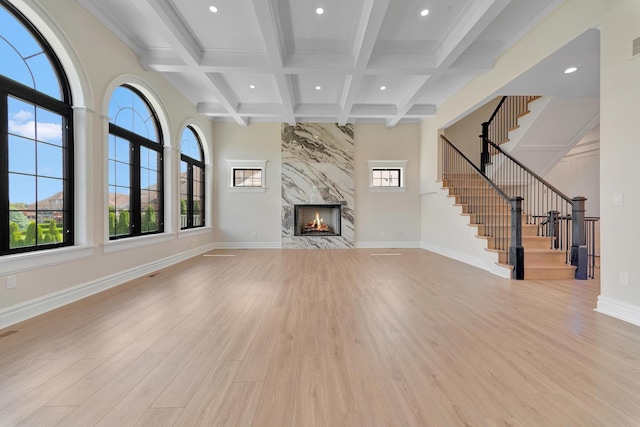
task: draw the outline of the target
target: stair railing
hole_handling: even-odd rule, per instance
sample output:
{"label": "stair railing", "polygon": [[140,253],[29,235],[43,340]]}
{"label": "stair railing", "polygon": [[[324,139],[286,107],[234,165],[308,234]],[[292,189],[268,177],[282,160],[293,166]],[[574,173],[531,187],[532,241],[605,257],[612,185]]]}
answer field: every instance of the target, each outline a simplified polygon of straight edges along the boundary
{"label": "stair railing", "polygon": [[586,240],[588,257],[588,278],[595,278],[596,258],[599,258],[599,230],[598,225],[599,217],[585,217]]}
{"label": "stair railing", "polygon": [[478,227],[478,235],[487,238],[489,247],[504,254],[505,263],[512,266],[512,278],[520,280],[524,279],[524,251],[522,245],[522,198],[518,196],[510,197],[483,174],[479,168],[475,165],[450,142],[441,135],[442,169],[443,185],[449,188],[450,194],[456,197],[456,204],[462,205],[464,213],[468,214],[474,219],[470,222]]}
{"label": "stair railing", "polygon": [[[540,97],[538,96],[503,96],[500,101],[489,120],[482,124],[482,138],[493,142],[498,145],[508,141],[508,132],[513,129],[517,128],[517,124],[518,118],[528,112],[528,103]],[[490,162],[488,147],[483,144],[481,163],[481,169],[484,173],[484,165]]]}
{"label": "stair railing", "polygon": [[487,138],[483,138],[483,146],[487,147],[487,157],[490,161],[483,165],[483,173],[490,180],[510,198],[517,197],[522,197],[522,204],[523,220],[528,224],[537,225],[538,235],[551,237],[550,249],[565,251],[565,262],[576,266],[576,279],[582,280],[587,279],[587,265],[588,259],[585,230],[585,197],[570,198],[542,178],[519,161],[511,156]]}

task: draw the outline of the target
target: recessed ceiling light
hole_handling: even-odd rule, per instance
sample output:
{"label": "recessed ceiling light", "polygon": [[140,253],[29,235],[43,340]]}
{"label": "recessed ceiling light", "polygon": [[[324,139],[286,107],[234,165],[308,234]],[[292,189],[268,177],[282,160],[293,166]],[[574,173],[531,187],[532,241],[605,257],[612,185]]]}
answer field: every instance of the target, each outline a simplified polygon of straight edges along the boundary
{"label": "recessed ceiling light", "polygon": [[324,9],[320,7],[319,6],[316,10],[316,14],[321,15],[324,13]]}
{"label": "recessed ceiling light", "polygon": [[249,86],[250,89],[254,89],[257,87],[255,85],[251,84]]}
{"label": "recessed ceiling light", "polygon": [[317,85],[319,86],[315,86],[316,91],[317,90],[321,90],[321,86]]}
{"label": "recessed ceiling light", "polygon": [[386,86],[380,86],[380,90],[383,91],[387,89]]}
{"label": "recessed ceiling light", "polygon": [[577,71],[577,67],[571,67],[567,68],[564,72],[565,74],[569,74],[574,72]]}
{"label": "recessed ceiling light", "polygon": [[423,17],[428,15],[429,14],[429,10],[427,9],[423,9],[420,13],[421,17],[422,15]]}
{"label": "recessed ceiling light", "polygon": [[212,5],[212,6],[209,7],[209,10],[213,13],[217,13],[218,11],[217,7],[216,7]]}

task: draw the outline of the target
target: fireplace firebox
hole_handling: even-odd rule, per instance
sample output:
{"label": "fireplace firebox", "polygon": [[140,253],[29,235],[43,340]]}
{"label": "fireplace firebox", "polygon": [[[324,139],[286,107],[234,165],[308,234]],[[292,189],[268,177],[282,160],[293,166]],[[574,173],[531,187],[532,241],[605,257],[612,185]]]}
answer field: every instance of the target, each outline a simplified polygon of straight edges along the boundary
{"label": "fireplace firebox", "polygon": [[294,236],[341,236],[341,204],[326,204],[322,205],[316,204],[313,205],[308,204],[304,205],[294,205]]}

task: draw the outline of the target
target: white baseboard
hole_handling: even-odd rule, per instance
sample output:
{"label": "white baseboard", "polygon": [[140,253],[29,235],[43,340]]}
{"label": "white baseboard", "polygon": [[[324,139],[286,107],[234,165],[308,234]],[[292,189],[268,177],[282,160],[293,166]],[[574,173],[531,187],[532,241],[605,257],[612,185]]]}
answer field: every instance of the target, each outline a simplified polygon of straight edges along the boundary
{"label": "white baseboard", "polygon": [[500,277],[507,278],[511,278],[511,269],[497,265],[493,262],[448,249],[426,243],[422,243],[421,248],[447,257],[473,266],[482,269]]}
{"label": "white baseboard", "polygon": [[82,284],[12,306],[0,310],[0,329],[4,328],[66,305],[148,274],[209,251],[214,249],[214,245],[210,244],[201,247],[123,271]]}
{"label": "white baseboard", "polygon": [[638,326],[640,326],[640,306],[635,305],[605,297],[601,295],[598,298],[596,311]]}
{"label": "white baseboard", "polygon": [[215,249],[282,249],[282,242],[215,242],[213,245]]}
{"label": "white baseboard", "polygon": [[414,248],[420,248],[420,242],[355,242],[355,248],[370,249],[394,249],[407,248],[405,249]]}

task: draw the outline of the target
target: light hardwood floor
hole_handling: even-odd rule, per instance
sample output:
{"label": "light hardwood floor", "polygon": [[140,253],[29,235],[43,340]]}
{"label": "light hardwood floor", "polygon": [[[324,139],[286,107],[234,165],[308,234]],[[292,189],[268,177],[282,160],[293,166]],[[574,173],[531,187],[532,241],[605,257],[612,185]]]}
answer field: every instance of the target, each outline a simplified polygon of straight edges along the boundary
{"label": "light hardwood floor", "polygon": [[[65,426],[339,426],[640,426],[640,329],[593,311],[599,291],[598,281],[509,281],[423,250],[397,250],[269,250],[215,251],[208,254],[229,254],[233,257],[201,256],[2,331],[19,331],[0,339],[0,425]],[[403,255],[372,256],[372,252]]]}

